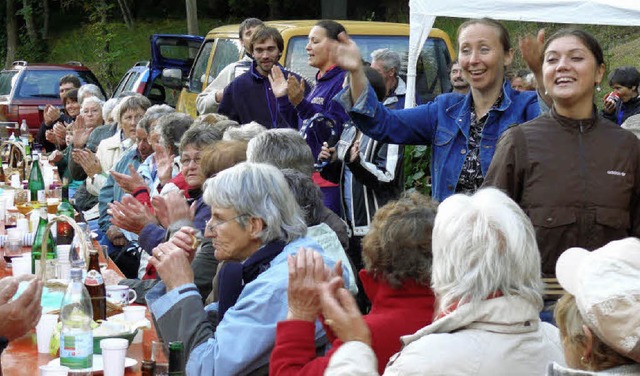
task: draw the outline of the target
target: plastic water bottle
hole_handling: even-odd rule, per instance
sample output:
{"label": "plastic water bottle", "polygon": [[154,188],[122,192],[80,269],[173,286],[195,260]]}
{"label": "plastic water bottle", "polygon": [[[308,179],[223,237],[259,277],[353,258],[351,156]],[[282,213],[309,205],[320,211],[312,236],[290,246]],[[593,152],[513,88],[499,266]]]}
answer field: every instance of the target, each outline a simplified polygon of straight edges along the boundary
{"label": "plastic water bottle", "polygon": [[89,294],[82,281],[82,269],[76,268],[71,268],[71,281],[63,298],[60,315],[62,326],[60,340],[60,364],[70,368],[70,375],[79,376],[88,376],[92,375],[93,360],[93,338],[91,324],[93,315],[91,301]]}

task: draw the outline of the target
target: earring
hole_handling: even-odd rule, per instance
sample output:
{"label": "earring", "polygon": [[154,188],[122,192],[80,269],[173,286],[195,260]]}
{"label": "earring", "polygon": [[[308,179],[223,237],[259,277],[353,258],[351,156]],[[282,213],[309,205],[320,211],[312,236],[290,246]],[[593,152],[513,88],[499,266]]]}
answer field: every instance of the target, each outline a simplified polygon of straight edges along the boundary
{"label": "earring", "polygon": [[597,83],[596,86],[596,90],[597,92],[601,92],[602,89],[601,88],[599,83]]}
{"label": "earring", "polygon": [[548,91],[545,89],[544,95],[548,95]]}

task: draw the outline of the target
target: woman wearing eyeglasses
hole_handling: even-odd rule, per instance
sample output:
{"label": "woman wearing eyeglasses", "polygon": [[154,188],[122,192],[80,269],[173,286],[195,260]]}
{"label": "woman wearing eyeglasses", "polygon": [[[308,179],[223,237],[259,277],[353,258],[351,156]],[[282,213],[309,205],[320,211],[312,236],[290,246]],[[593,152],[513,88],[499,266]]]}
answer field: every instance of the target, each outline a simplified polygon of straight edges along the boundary
{"label": "woman wearing eyeglasses", "polygon": [[[204,235],[212,240],[218,261],[238,261],[233,268],[226,266],[220,276],[221,294],[218,302],[203,307],[195,285],[188,252],[190,239],[187,234],[179,233],[172,240],[155,248],[150,263],[155,266],[163,280],[145,296],[154,317],[159,335],[165,342],[181,340],[185,343],[186,370],[188,374],[205,375],[267,374],[269,357],[274,345],[277,321],[287,316],[287,289],[291,257],[302,247],[324,253],[319,245],[305,236],[307,230],[300,209],[281,172],[275,166],[245,162],[223,171],[205,182],[204,200],[211,208],[211,217]],[[317,321],[314,330],[317,347],[324,344],[324,332]],[[211,316],[217,316],[217,322],[211,322]],[[326,257],[324,263],[334,264]]]}

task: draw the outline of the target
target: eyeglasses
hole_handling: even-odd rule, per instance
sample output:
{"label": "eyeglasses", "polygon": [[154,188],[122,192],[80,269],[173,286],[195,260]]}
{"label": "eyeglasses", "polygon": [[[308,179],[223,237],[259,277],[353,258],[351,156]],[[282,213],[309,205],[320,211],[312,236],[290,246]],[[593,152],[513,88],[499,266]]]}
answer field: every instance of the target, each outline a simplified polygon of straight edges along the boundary
{"label": "eyeglasses", "polygon": [[210,233],[212,232],[220,226],[231,221],[238,219],[238,218],[246,216],[246,214],[242,214],[224,221],[216,220],[212,217],[207,224],[206,230]]}
{"label": "eyeglasses", "polygon": [[201,160],[201,156],[200,158],[199,156],[194,158],[185,157],[181,158],[180,161],[181,165],[186,166],[187,166],[192,162],[193,162],[197,165],[199,165]]}

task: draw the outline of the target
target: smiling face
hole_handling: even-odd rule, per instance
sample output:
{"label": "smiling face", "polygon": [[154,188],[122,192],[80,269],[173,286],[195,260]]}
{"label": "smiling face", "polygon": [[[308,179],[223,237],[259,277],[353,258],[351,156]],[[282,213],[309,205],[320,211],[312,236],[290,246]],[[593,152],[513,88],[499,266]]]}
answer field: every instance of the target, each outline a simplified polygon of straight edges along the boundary
{"label": "smiling face", "polygon": [[73,118],[75,118],[80,112],[80,103],[72,99],[67,99],[65,106],[65,110],[68,115]]}
{"label": "smiling face", "polygon": [[485,24],[475,23],[468,26],[461,30],[458,38],[459,44],[459,62],[462,69],[465,80],[470,84],[472,91],[482,93],[495,91],[500,89],[502,85],[504,76],[504,67],[511,63],[513,56],[513,51],[505,51],[500,39],[499,31],[494,27]]}
{"label": "smiling face", "polygon": [[205,237],[212,238],[212,244],[215,250],[215,256],[218,261],[226,260],[231,261],[244,261],[258,249],[260,248],[261,243],[251,232],[251,223],[243,227],[238,221],[239,214],[233,209],[227,208],[218,208],[211,206],[211,219],[207,222],[205,230]]}
{"label": "smiling face", "polygon": [[451,84],[455,91],[463,92],[467,91],[469,87],[469,83],[464,79],[462,69],[458,61],[457,63],[452,64],[450,74],[450,80]]}
{"label": "smiling face", "polygon": [[120,122],[125,138],[135,138],[136,134],[136,126],[138,122],[145,114],[145,110],[141,108],[135,108],[131,109],[128,109],[121,115]]}
{"label": "smiling face", "polygon": [[545,89],[557,108],[583,108],[582,114],[589,114],[593,105],[593,97],[596,84],[601,82],[604,72],[604,65],[598,65],[593,54],[580,39],[572,35],[567,35],[551,41],[544,52],[543,68],[543,80]]}
{"label": "smiling face", "polygon": [[330,46],[331,40],[327,35],[326,30],[322,27],[318,26],[314,26],[311,30],[308,37],[308,42],[306,46],[306,50],[308,55],[308,64],[313,67],[318,68],[322,74],[330,67],[335,64],[330,55]]}
{"label": "smiling face", "polygon": [[190,187],[201,187],[204,181],[200,168],[201,154],[201,150],[194,147],[188,144],[183,151],[181,155],[181,163],[182,167],[181,171],[187,183]]}
{"label": "smiling face", "polygon": [[258,72],[263,76],[267,76],[271,70],[271,68],[275,65],[279,58],[280,52],[276,42],[273,38],[269,38],[259,43],[254,43],[253,47],[252,54],[256,62],[256,67]]}

